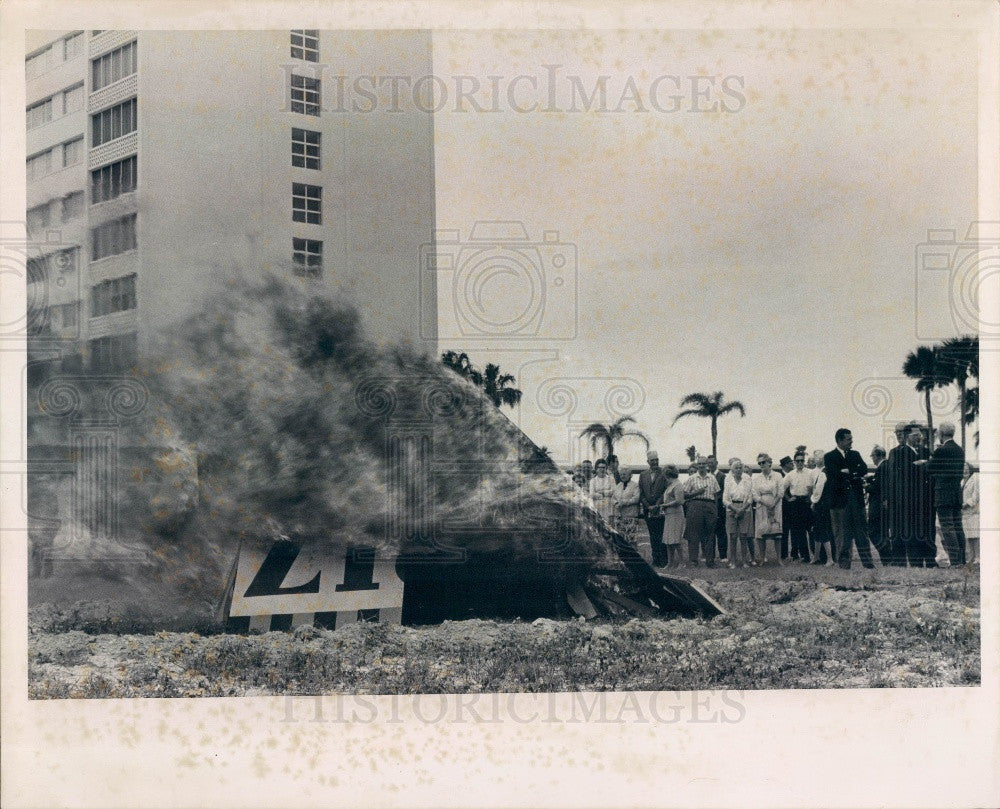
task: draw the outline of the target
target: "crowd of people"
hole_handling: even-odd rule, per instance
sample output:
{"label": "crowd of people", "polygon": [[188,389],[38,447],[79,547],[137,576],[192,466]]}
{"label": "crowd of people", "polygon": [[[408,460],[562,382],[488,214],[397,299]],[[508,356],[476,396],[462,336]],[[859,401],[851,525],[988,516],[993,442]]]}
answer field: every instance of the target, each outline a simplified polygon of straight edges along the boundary
{"label": "crowd of people", "polygon": [[855,554],[865,568],[874,568],[876,557],[883,566],[938,567],[937,531],[950,567],[979,563],[979,477],[965,461],[964,450],[954,441],[955,426],[945,421],[930,439],[923,425],[908,421],[895,426],[897,445],[888,453],[878,444],[871,450],[871,468],[853,447],[853,436],[846,427],[835,431],[835,449],[807,454],[803,447],[780,459],[776,469],[769,454],[759,453],[754,471],[734,456],[724,472],[714,456],[696,458],[682,481],[680,468],[673,464],[660,465],[657,451],[647,452],[648,467],[640,471],[619,465],[615,455],[579,465],[573,472],[573,481],[589,494],[596,510],[624,536],[635,543],[645,522],[654,567],[715,566],[717,557],[730,568],[793,563],[851,567]]}

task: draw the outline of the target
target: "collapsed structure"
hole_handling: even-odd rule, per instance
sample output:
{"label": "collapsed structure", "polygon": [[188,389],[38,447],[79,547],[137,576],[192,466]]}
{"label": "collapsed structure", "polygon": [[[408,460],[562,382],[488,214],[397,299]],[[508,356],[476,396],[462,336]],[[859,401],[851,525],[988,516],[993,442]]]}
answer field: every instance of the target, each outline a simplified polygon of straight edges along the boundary
{"label": "collapsed structure", "polygon": [[[120,580],[136,599],[165,590],[202,612],[224,601],[240,547],[268,549],[277,541],[389,561],[405,585],[401,618],[410,624],[476,616],[501,618],[606,614],[713,614],[718,607],[681,581],[663,579],[594,510],[585,496],[475,387],[423,353],[403,346],[383,348],[365,338],[355,309],[301,280],[272,278],[263,284],[235,282],[176,328],[165,332],[153,356],[169,358],[138,363],[130,379],[143,390],[144,407],[121,425],[122,444],[133,447],[132,459],[119,477],[116,492],[117,533],[111,538],[101,526],[59,526],[88,538],[54,566],[54,578],[86,579],[85,573]],[[60,378],[54,375],[35,391],[35,431],[57,444],[66,409],[52,409]],[[102,400],[97,379],[93,389],[71,398],[77,402]],[[115,545],[135,552],[126,559],[101,557]],[[46,542],[36,529],[32,542]]]}

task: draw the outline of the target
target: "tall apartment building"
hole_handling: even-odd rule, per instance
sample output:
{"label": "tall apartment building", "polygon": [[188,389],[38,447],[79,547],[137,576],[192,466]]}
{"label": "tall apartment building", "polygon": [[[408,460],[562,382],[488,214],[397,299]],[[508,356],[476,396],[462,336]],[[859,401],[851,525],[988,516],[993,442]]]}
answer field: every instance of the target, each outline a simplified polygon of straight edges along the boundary
{"label": "tall apartment building", "polygon": [[100,372],[125,368],[155,329],[186,314],[233,272],[293,272],[342,289],[357,301],[373,336],[384,341],[404,337],[435,352],[436,296],[420,281],[420,249],[432,241],[434,224],[433,120],[407,93],[396,93],[390,103],[346,104],[339,94],[357,76],[404,76],[412,83],[432,73],[430,31],[64,31],[29,32],[27,47],[27,222],[36,254],[29,262],[29,307],[35,305],[34,332],[59,348],[64,367],[77,365]]}

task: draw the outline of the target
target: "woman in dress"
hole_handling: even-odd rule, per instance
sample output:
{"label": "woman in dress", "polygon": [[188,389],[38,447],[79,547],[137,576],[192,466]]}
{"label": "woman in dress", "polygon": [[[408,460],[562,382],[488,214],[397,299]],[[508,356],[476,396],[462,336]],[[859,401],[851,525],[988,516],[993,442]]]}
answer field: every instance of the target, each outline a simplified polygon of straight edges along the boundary
{"label": "woman in dress", "polygon": [[768,539],[774,542],[776,565],[782,566],[780,547],[782,532],[782,516],[781,512],[782,490],[782,477],[772,470],[772,459],[766,453],[762,453],[756,458],[761,471],[751,479],[751,498],[754,504],[755,518],[755,533],[761,565],[767,562],[766,552]]}
{"label": "woman in dress", "polygon": [[660,509],[665,521],[663,538],[668,554],[668,566],[675,568],[681,566],[682,556],[682,542],[685,530],[684,499],[683,487],[679,480],[679,471],[675,464],[667,464],[664,468],[667,485],[661,502]]}
{"label": "woman in dress", "polygon": [[614,509],[614,494],[615,484],[613,479],[608,473],[608,466],[605,460],[599,459],[594,466],[594,477],[590,478],[589,493],[596,509],[609,525],[613,525]]}
{"label": "woman in dress", "polygon": [[613,494],[613,498],[615,519],[614,526],[619,533],[632,544],[636,543],[638,535],[638,524],[640,491],[638,479],[630,468],[625,467],[618,470],[620,481],[616,484]]}
{"label": "woman in dress", "polygon": [[973,472],[971,467],[967,462],[964,467],[965,473],[962,490],[963,496],[962,519],[967,545],[967,564],[979,564],[980,524],[979,502],[980,498],[979,472]]}
{"label": "woman in dress", "polygon": [[738,566],[752,565],[753,520],[751,509],[751,478],[745,474],[742,460],[733,457],[730,461],[730,471],[725,478],[723,492],[723,504],[726,516],[726,529],[729,550],[728,559],[728,567],[732,569]]}

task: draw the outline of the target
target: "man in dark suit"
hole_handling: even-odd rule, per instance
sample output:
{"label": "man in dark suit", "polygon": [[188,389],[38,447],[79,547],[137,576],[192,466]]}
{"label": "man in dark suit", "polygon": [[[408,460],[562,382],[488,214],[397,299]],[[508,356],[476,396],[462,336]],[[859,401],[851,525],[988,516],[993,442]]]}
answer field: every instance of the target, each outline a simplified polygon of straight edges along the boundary
{"label": "man in dark suit", "polygon": [[965,459],[963,448],[954,441],[955,426],[945,421],[939,428],[942,444],[934,450],[926,465],[933,487],[933,501],[941,528],[943,545],[953,568],[965,565],[965,548],[966,544],[962,521],[962,483]]}
{"label": "man in dark suit", "polygon": [[910,430],[910,423],[900,422],[894,427],[897,446],[890,450],[886,463],[886,486],[883,495],[886,505],[886,519],[891,543],[892,565],[906,567],[910,543],[914,535],[913,498],[913,464],[917,459],[916,452],[907,444],[907,437]]}
{"label": "man in dark suit", "polygon": [[639,480],[640,494],[640,508],[649,532],[652,557],[654,567],[662,567],[668,564],[668,556],[663,541],[665,519],[659,508],[668,483],[663,469],[659,467],[658,454],[654,451],[647,452],[648,469],[641,472]]}
{"label": "man in dark suit", "polygon": [[835,434],[836,448],[824,456],[825,488],[828,488],[831,525],[834,537],[834,552],[841,567],[848,570],[851,566],[852,546],[856,546],[864,568],[874,568],[870,551],[869,540],[864,522],[863,482],[868,469],[860,454],[852,449],[853,438],[850,430],[841,427]]}

